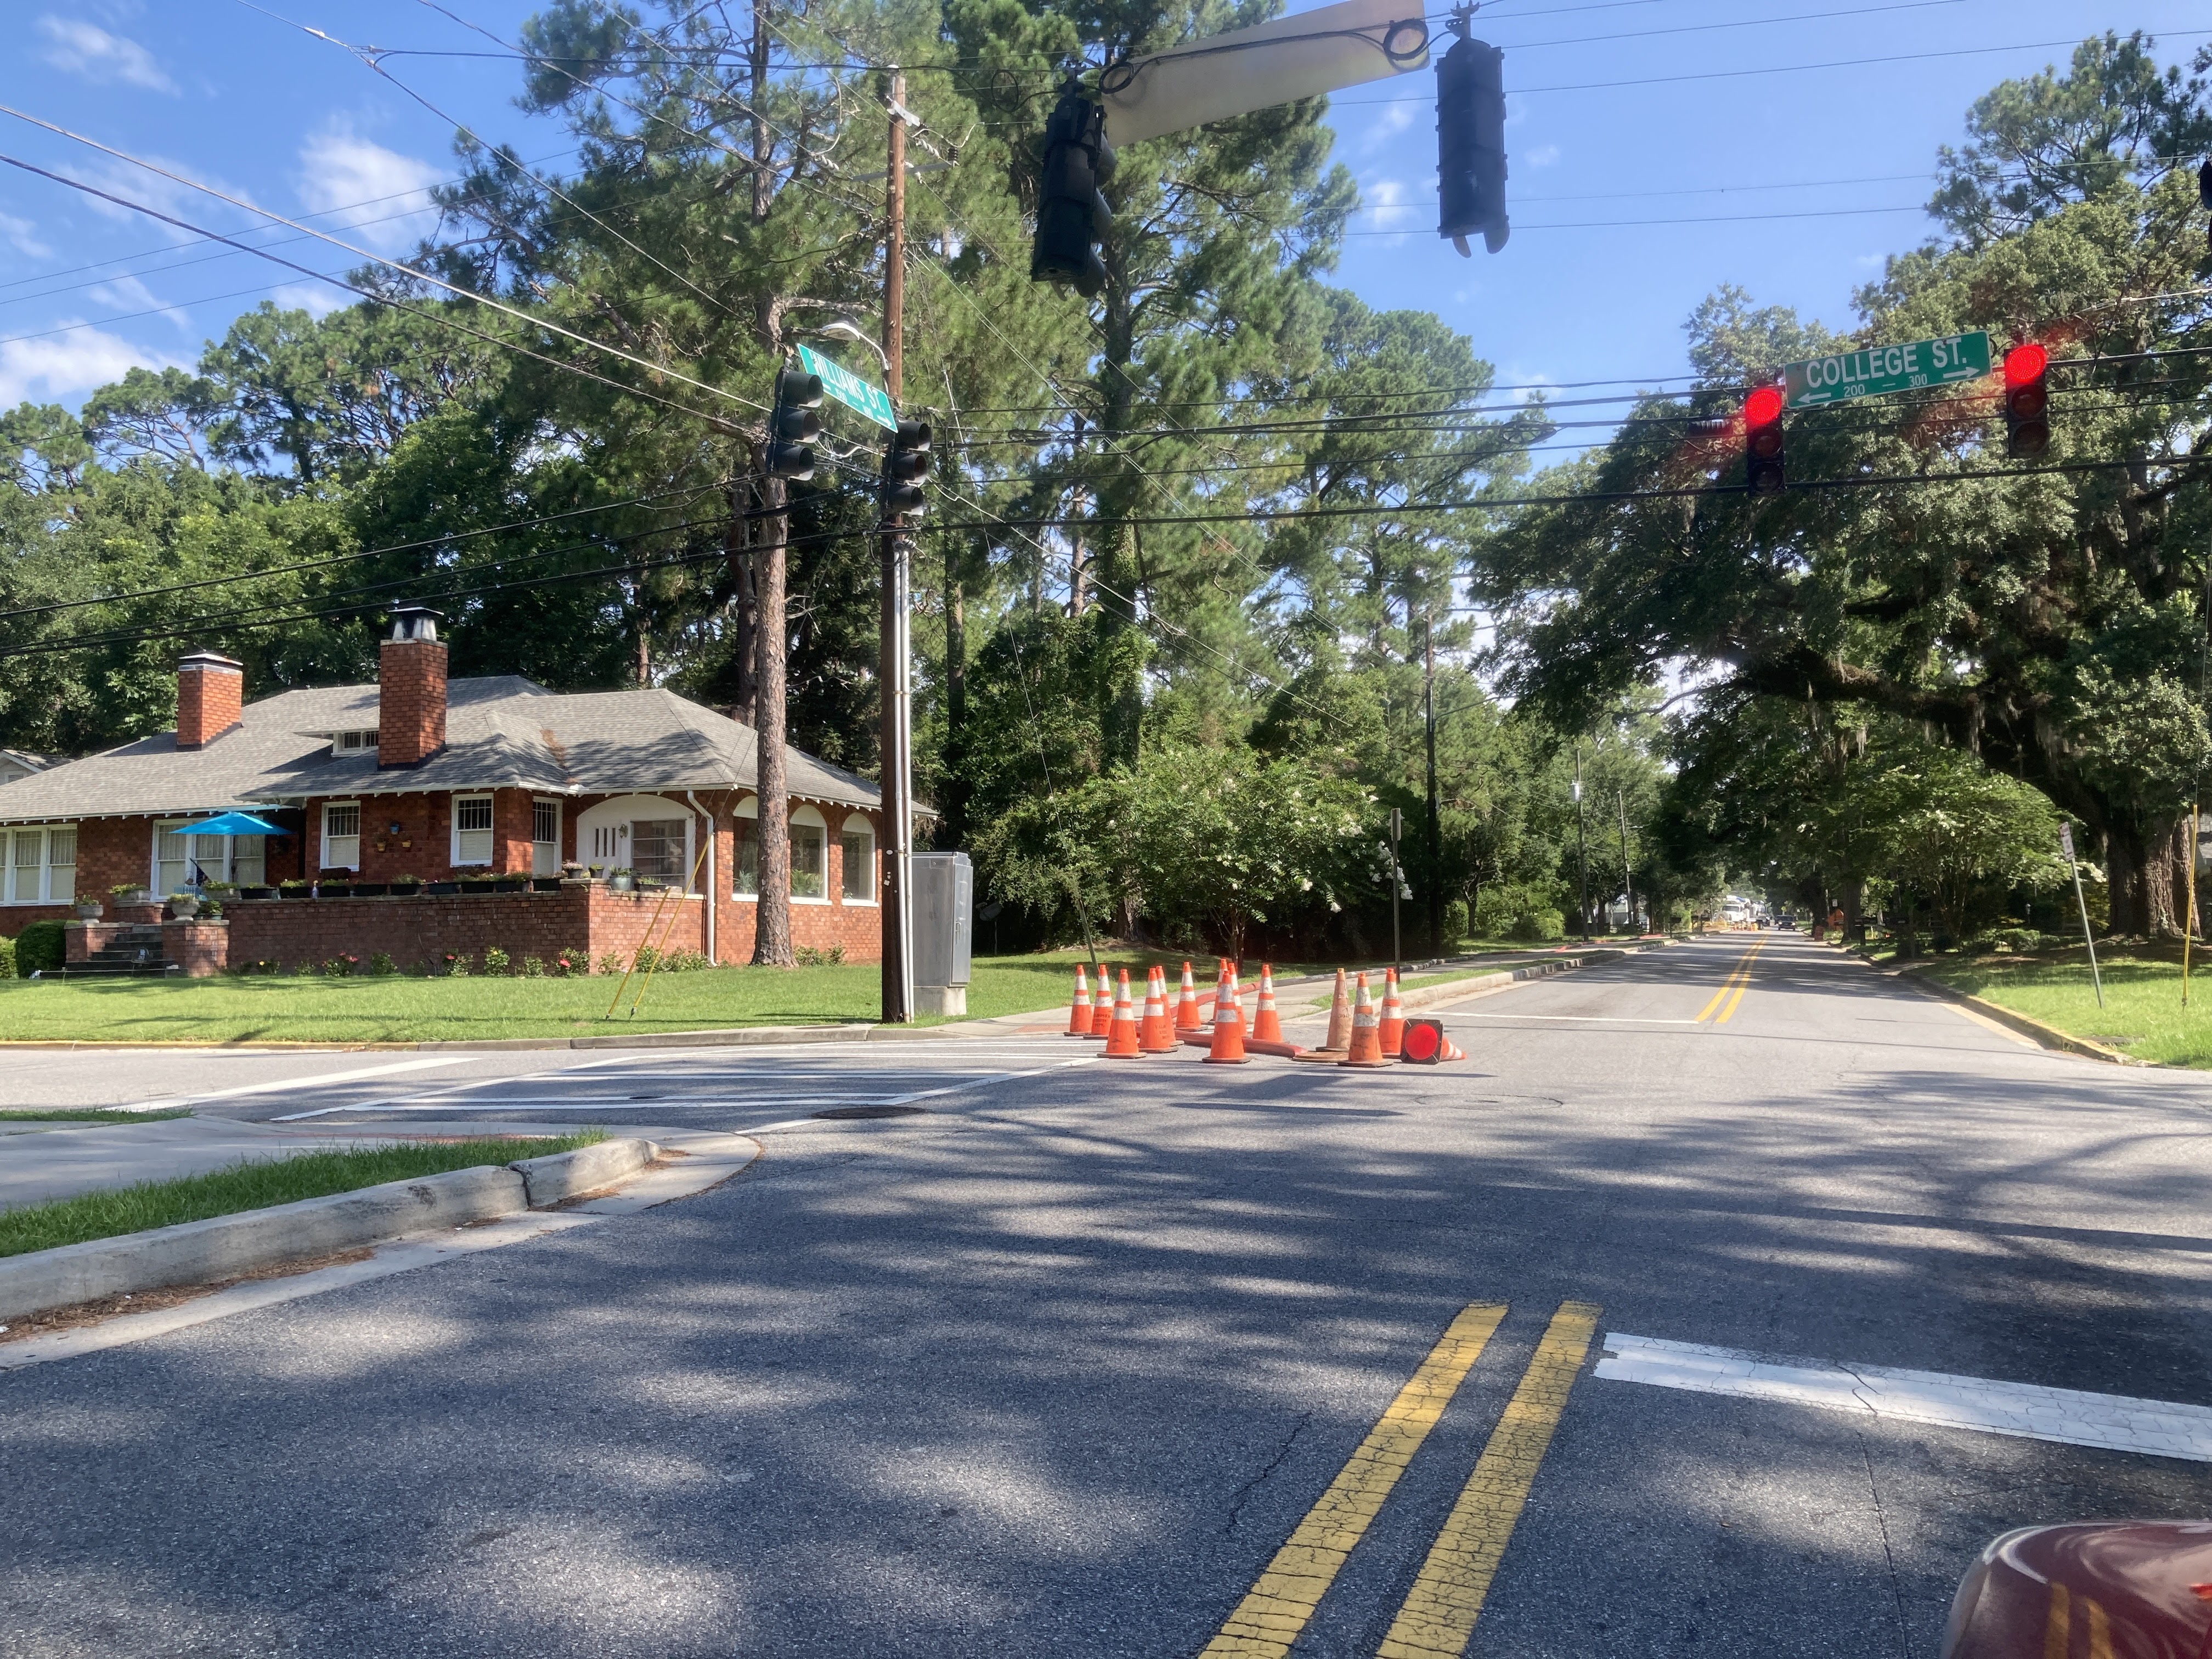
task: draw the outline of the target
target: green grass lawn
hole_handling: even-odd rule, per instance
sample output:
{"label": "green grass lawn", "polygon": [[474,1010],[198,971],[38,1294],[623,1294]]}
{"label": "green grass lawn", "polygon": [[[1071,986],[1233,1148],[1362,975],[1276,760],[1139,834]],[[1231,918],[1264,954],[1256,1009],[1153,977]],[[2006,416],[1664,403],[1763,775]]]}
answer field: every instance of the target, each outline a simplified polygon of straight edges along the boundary
{"label": "green grass lawn", "polygon": [[2190,1005],[2181,1005],[2181,972],[2177,951],[2158,956],[2140,951],[2107,960],[2101,956],[2105,1006],[2099,1008],[2086,959],[2079,950],[2057,960],[1970,962],[1950,964],[1929,970],[1948,984],[2077,1036],[2104,1043],[2138,1059],[2177,1066],[2212,1068],[2212,976],[2201,956],[2193,956]]}
{"label": "green grass lawn", "polygon": [[[655,975],[633,1016],[640,981],[633,978],[611,1019],[606,1018],[617,979],[245,977],[226,975],[207,980],[0,981],[0,1039],[21,1041],[393,1042],[498,1037],[550,1037],[750,1025],[872,1021],[879,1012],[880,970],[876,965],[844,964],[787,970],[732,968]],[[975,959],[969,997],[970,1018],[1066,1007],[1079,951]],[[1164,957],[1120,951],[1104,958],[1112,965],[1140,970]],[[1210,983],[1210,963],[1200,963],[1200,978]]]}
{"label": "green grass lawn", "polygon": [[510,1138],[310,1152],[274,1159],[251,1160],[207,1174],[87,1194],[0,1212],[0,1257],[279,1205],[396,1181],[568,1151],[605,1139],[605,1130],[594,1128],[561,1137]]}

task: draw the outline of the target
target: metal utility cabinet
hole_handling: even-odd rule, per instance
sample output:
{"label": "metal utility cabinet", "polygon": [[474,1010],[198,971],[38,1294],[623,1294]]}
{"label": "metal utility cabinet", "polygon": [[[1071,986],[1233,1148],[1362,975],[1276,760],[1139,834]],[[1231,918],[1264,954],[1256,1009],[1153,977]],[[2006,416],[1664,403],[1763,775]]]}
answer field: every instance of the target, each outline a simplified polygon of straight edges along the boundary
{"label": "metal utility cabinet", "polygon": [[965,853],[917,853],[910,855],[914,1013],[963,1017],[967,1012],[967,988],[971,978],[973,902],[973,870]]}

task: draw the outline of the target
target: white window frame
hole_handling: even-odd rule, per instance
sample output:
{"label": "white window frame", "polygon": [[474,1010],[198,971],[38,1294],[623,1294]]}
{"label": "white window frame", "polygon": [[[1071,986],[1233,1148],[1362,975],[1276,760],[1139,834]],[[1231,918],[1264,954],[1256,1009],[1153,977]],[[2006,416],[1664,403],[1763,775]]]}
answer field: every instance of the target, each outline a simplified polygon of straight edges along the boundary
{"label": "white window frame", "polygon": [[[78,824],[71,823],[0,826],[0,904],[15,906],[71,903],[75,897],[74,876],[81,854]],[[38,836],[39,839],[38,863],[19,867],[37,872],[33,896],[16,897],[18,866],[15,864],[17,836]],[[74,858],[69,866],[55,866],[51,860],[56,835],[70,836]],[[71,872],[68,891],[57,892],[54,874],[58,868]]]}
{"label": "white window frame", "polygon": [[[753,796],[732,810],[733,842],[730,875],[731,897],[737,902],[757,902],[758,898],[758,816],[757,796]],[[738,884],[744,877],[744,855],[749,822],[752,827],[751,842],[754,848],[753,887],[748,891]]]}
{"label": "white window frame", "polygon": [[[249,840],[258,843],[263,856],[263,873],[254,885],[268,884],[265,837],[197,836],[185,837],[185,879],[175,886],[166,885],[162,878],[161,840],[164,835],[175,832],[194,820],[186,817],[158,821],[153,825],[147,889],[158,894],[191,890],[190,871],[196,864],[211,883],[237,881],[240,843]],[[200,850],[198,842],[221,842],[220,853]]]}
{"label": "white window frame", "polygon": [[[348,869],[358,873],[362,867],[363,805],[359,799],[325,800],[322,806],[318,857],[318,868]],[[341,834],[335,837],[340,841],[349,840],[353,842],[352,857],[349,862],[332,857],[331,813],[350,808],[354,815],[354,830],[349,836]],[[226,848],[225,865],[228,868],[228,855]]]}
{"label": "white window frame", "polygon": [[332,740],[332,755],[341,757],[376,751],[378,746],[379,733],[375,730],[343,732],[335,734]]}
{"label": "white window frame", "polygon": [[[874,824],[866,815],[856,812],[848,815],[840,830],[841,854],[841,902],[847,906],[878,907],[879,889],[876,878],[875,863],[876,840]],[[849,864],[845,859],[843,844],[846,839],[856,835],[866,839],[866,849],[864,859],[868,872],[864,896],[856,896],[845,890],[843,877],[849,870]]]}
{"label": "white window frame", "polygon": [[[532,823],[532,872],[533,876],[548,877],[557,875],[562,866],[561,847],[563,830],[562,803],[557,798],[533,797]],[[550,809],[553,823],[553,834],[550,842],[541,842],[537,839],[539,816],[544,809]],[[541,857],[539,849],[550,846],[550,857]]]}
{"label": "white window frame", "polygon": [[[488,792],[451,796],[449,864],[453,867],[489,867],[494,863],[497,847],[497,830],[495,795]],[[482,803],[490,821],[486,830],[465,831],[461,826],[462,808],[465,805],[474,805]],[[461,854],[461,838],[464,834],[488,836],[484,856],[479,859],[464,858]]]}

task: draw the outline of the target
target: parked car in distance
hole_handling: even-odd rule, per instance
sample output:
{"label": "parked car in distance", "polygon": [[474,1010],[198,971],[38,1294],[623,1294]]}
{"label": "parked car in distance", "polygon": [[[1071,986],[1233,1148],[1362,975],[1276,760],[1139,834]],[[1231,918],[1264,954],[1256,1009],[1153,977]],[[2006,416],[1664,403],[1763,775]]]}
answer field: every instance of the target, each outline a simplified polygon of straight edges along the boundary
{"label": "parked car in distance", "polygon": [[2049,1656],[2097,1655],[2118,1659],[2200,1659],[2212,1650],[2212,1521],[2069,1523],[2023,1528],[2001,1535],[1986,1547],[1958,1589],[1941,1654],[1942,1659],[2049,1659]]}

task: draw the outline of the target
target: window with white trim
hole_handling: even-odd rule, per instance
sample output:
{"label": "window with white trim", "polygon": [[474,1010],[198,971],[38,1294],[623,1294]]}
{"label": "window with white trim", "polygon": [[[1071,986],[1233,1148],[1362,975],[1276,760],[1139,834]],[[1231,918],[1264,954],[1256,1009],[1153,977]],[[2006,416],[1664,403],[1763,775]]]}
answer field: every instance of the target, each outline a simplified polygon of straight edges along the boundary
{"label": "window with white trim", "polygon": [[0,831],[0,900],[10,903],[66,903],[73,899],[77,832],[74,824]]}
{"label": "window with white trim", "polygon": [[690,875],[685,865],[689,824],[685,819],[638,819],[630,823],[630,865],[637,877],[684,882]]}
{"label": "window with white trim", "polygon": [[488,866],[492,862],[494,846],[493,798],[489,795],[453,797],[453,805],[452,863],[455,866]]}
{"label": "window with white trim", "polygon": [[[361,804],[356,802],[327,802],[324,807],[320,866],[358,871],[361,866]],[[194,838],[213,840],[218,837]]]}
{"label": "window with white trim", "polygon": [[826,829],[818,823],[805,823],[794,819],[790,827],[791,896],[795,899],[826,900]]}
{"label": "window with white trim", "polygon": [[205,883],[224,882],[258,886],[265,883],[266,837],[257,836],[184,835],[180,832],[188,820],[176,820],[155,825],[151,879],[152,890],[162,895],[191,891]]}
{"label": "window with white trim", "polygon": [[873,830],[868,820],[858,815],[847,818],[841,837],[842,863],[842,896],[846,902],[874,902],[877,896],[873,865]]}
{"label": "window with white trim", "polygon": [[543,877],[555,876],[560,871],[561,804],[558,800],[538,798],[532,801],[532,874]]}
{"label": "window with white trim", "polygon": [[337,734],[333,740],[333,752],[339,755],[356,754],[377,749],[379,745],[378,732],[373,730],[344,732]]}

